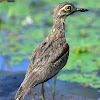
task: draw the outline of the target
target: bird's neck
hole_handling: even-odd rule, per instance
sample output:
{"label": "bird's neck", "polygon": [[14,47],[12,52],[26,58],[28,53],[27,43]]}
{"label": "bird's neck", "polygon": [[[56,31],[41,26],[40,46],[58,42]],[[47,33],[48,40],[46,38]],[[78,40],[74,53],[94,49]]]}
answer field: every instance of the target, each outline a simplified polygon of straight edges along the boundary
{"label": "bird's neck", "polygon": [[57,39],[65,39],[65,18],[54,18],[53,21],[53,26],[51,32],[47,38],[47,39],[51,40],[54,39],[52,40]]}

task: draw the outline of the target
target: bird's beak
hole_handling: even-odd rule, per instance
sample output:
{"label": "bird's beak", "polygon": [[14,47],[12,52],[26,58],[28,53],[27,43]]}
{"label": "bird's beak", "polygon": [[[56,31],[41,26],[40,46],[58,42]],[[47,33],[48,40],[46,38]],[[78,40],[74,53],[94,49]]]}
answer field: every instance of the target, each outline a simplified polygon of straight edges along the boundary
{"label": "bird's beak", "polygon": [[84,12],[88,11],[88,9],[80,8],[76,8],[76,12]]}
{"label": "bird's beak", "polygon": [[67,13],[66,16],[68,16],[76,12],[84,12],[88,11],[88,9],[78,8],[74,8],[73,11],[72,10],[70,14]]}

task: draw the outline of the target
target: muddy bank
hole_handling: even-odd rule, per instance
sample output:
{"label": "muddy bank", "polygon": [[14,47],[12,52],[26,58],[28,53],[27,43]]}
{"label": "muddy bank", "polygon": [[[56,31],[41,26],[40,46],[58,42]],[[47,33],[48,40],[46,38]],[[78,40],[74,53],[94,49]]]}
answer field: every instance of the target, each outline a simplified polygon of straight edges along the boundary
{"label": "muddy bank", "polygon": [[[8,100],[12,98],[13,98],[16,93],[17,90],[24,78],[25,74],[25,72],[24,71],[12,72],[6,72],[0,71],[0,100]],[[82,97],[85,95],[79,95],[74,93],[76,90],[76,92],[79,90],[75,89],[77,90],[73,89],[73,91],[70,87],[74,88],[75,86],[74,87],[69,85],[72,85],[68,83],[70,82],[65,82],[58,80],[57,79],[56,93],[55,100],[97,100],[96,98],[100,95],[96,94],[95,95],[95,97],[89,97],[93,99],[89,99],[88,97]],[[25,98],[24,100],[41,100],[41,84],[32,89],[31,90]],[[46,100],[52,100],[51,97],[52,89],[53,79],[51,79],[51,80],[45,83],[45,92]],[[90,93],[91,96],[94,95],[94,92],[96,91]],[[89,94],[89,91],[91,91],[91,88],[90,90],[86,92]],[[85,91],[82,93],[85,94]],[[82,88],[80,87],[79,87],[80,89]],[[71,92],[72,90],[73,92],[73,93]],[[78,89],[77,85],[76,86]],[[33,98],[35,99],[32,99]]]}

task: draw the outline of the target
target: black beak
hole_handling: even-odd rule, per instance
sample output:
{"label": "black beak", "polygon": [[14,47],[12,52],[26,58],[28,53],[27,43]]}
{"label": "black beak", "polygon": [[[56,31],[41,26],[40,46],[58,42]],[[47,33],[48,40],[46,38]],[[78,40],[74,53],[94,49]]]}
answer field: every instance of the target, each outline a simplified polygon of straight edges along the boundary
{"label": "black beak", "polygon": [[77,7],[76,12],[84,12],[88,11],[88,9],[78,8]]}
{"label": "black beak", "polygon": [[70,14],[66,14],[66,16],[68,16],[76,12],[85,12],[90,10],[86,9],[80,8],[76,8],[72,11],[71,12]]}

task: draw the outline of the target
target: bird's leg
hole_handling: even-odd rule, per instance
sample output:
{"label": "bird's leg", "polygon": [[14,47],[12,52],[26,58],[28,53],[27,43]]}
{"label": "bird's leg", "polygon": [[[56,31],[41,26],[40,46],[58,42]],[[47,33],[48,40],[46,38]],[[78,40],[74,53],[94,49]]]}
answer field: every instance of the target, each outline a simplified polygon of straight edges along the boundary
{"label": "bird's leg", "polygon": [[41,91],[42,95],[42,100],[45,100],[45,97],[44,92],[45,92],[44,88],[44,84],[42,83]]}
{"label": "bird's leg", "polygon": [[52,100],[54,100],[55,92],[56,82],[57,76],[58,75],[54,76],[54,83],[52,93]]}

